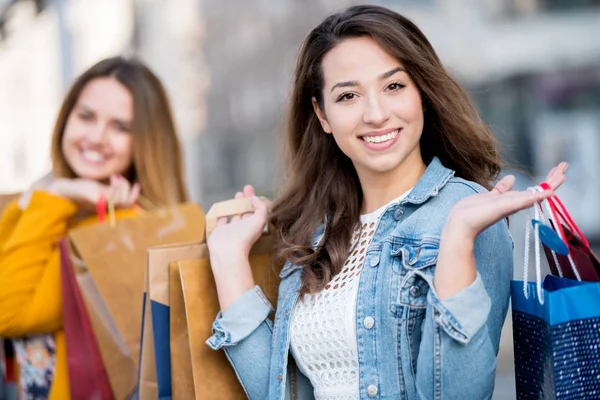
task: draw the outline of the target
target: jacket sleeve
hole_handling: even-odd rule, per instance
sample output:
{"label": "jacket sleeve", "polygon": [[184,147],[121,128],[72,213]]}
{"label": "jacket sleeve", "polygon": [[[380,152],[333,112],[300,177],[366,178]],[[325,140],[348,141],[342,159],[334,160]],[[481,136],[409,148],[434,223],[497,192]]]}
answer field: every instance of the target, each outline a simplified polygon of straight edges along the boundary
{"label": "jacket sleeve", "polygon": [[267,317],[273,312],[273,308],[259,287],[255,286],[235,301],[223,315],[219,314],[213,325],[213,335],[207,340],[207,344],[215,350],[223,348],[239,379],[249,399],[256,400],[268,399],[270,362],[272,343],[272,323]]}
{"label": "jacket sleeve", "polygon": [[475,281],[469,286],[450,298],[440,301],[431,283],[428,298],[428,303],[418,358],[416,379],[418,398],[423,399],[491,399],[494,390],[496,363],[502,327],[507,313],[510,294],[510,285],[513,269],[513,246],[506,222],[500,221],[480,234],[475,241],[474,254],[478,272]]}
{"label": "jacket sleeve", "polygon": [[21,212],[9,234],[1,244],[0,253],[0,336],[15,337],[32,334],[53,332],[62,328],[62,299],[60,279],[60,264],[58,248],[58,241],[66,235],[68,221],[77,211],[75,204],[68,200],[42,192],[34,192],[27,208]]}

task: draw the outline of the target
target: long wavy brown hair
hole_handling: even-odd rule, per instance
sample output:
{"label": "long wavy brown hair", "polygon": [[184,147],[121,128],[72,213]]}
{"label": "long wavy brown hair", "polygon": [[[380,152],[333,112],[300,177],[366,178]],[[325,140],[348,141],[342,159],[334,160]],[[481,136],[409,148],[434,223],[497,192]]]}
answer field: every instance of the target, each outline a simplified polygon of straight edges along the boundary
{"label": "long wavy brown hair", "polygon": [[61,107],[54,127],[51,148],[51,156],[54,177],[76,178],[76,175],[66,160],[62,151],[62,140],[68,119],[83,90],[88,83],[96,78],[113,77],[127,88],[132,94],[134,106],[134,117],[132,129],[133,141],[133,157],[132,168],[126,177],[131,183],[140,182],[143,196],[155,206],[168,206],[184,202],[188,199],[183,170],[182,152],[169,101],[163,85],[153,72],[139,60],[120,57],[113,57],[98,62],[78,77],[66,95]]}
{"label": "long wavy brown hair", "polygon": [[[364,5],[352,7],[328,17],[309,34],[302,44],[297,62],[289,106],[286,139],[286,169],[285,184],[274,204],[271,219],[279,234],[279,255],[302,267],[302,293],[314,292],[322,289],[342,268],[349,253],[352,232],[359,220],[363,196],[358,176],[350,159],[339,149],[332,136],[324,134],[311,102],[313,96],[323,111],[323,85],[322,60],[328,52],[345,39],[366,36],[370,37],[400,61],[419,89],[426,112],[420,146],[423,161],[428,164],[436,155],[445,166],[454,170],[457,176],[480,184],[489,188],[500,172],[501,163],[493,134],[483,122],[465,92],[446,71],[428,40],[415,24],[408,19],[390,10],[379,6]],[[317,249],[313,250],[311,239],[316,230],[327,218],[323,240]]]}

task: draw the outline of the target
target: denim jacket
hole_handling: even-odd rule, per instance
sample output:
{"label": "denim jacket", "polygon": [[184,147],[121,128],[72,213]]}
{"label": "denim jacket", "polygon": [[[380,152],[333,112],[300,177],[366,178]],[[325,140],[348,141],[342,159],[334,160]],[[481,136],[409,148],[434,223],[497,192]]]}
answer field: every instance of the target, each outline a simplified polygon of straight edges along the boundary
{"label": "denim jacket", "polygon": [[[478,272],[474,282],[450,298],[438,300],[433,284],[441,232],[452,206],[464,197],[486,191],[480,185],[457,177],[435,157],[410,194],[397,204],[391,204],[383,213],[367,251],[359,282],[356,310],[356,328],[359,370],[360,399],[490,399],[493,392],[497,356],[502,326],[507,312],[513,267],[513,246],[506,221],[500,221],[480,234],[475,241],[474,254]],[[250,290],[233,303],[223,315],[219,314],[213,325],[213,334],[206,343],[213,349],[223,348],[249,398],[260,400],[314,399],[313,390],[309,380],[298,369],[290,354],[290,324],[301,286],[301,268],[289,262],[282,268],[277,307],[273,324],[268,317],[274,310],[258,286]],[[313,245],[317,247],[324,231],[323,226],[315,233]]]}

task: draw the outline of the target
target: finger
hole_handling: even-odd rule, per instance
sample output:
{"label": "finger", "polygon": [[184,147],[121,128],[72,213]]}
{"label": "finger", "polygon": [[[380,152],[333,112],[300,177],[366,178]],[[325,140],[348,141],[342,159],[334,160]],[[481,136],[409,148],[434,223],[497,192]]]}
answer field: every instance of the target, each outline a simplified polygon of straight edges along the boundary
{"label": "finger", "polygon": [[127,205],[129,206],[133,206],[137,201],[141,193],[141,186],[139,183],[135,183],[132,187],[129,196],[127,200]]}
{"label": "finger", "polygon": [[507,175],[498,182],[491,191],[491,193],[497,195],[506,193],[510,191],[513,187],[515,183],[515,177],[512,175]]}
{"label": "finger", "polygon": [[118,176],[118,178],[120,189],[120,193],[119,204],[123,207],[130,207],[133,203],[129,200],[132,196],[133,185],[123,176]]}
{"label": "finger", "polygon": [[268,216],[268,208],[266,204],[256,196],[253,196],[251,199],[252,204],[254,208],[254,212],[253,214],[259,218],[265,222]]}
{"label": "finger", "polygon": [[509,216],[519,211],[528,209],[534,205],[553,195],[553,191],[532,192],[530,191],[514,191],[501,196],[497,196],[494,202],[489,204],[489,210],[490,214],[496,214],[500,215],[500,218]]}
{"label": "finger", "polygon": [[554,190],[558,189],[561,185],[565,183],[567,179],[566,174],[568,167],[568,163],[562,161],[558,166],[554,167],[549,173],[546,179],[546,183]]}
{"label": "finger", "polygon": [[121,204],[122,194],[122,185],[117,175],[111,175],[110,182],[110,186],[111,192],[110,199],[115,205],[119,205]]}
{"label": "finger", "polygon": [[114,201],[113,200],[115,196],[115,191],[116,191],[115,187],[112,183],[112,177],[110,186],[103,186],[105,187],[101,188],[101,192],[105,197],[108,200]]}
{"label": "finger", "polygon": [[250,185],[246,185],[243,190],[244,196],[247,197],[251,197],[255,196],[255,189]]}
{"label": "finger", "polygon": [[[244,193],[242,192],[237,192],[235,195],[235,199],[240,199],[244,198]],[[232,222],[237,220],[241,218],[241,216],[239,215],[235,215],[231,217],[231,220]]]}
{"label": "finger", "polygon": [[228,220],[228,218],[226,217],[222,217],[217,219],[217,226],[222,226],[227,224]]}
{"label": "finger", "polygon": [[124,177],[120,175],[119,174],[118,179],[121,190],[121,194],[122,198],[120,200],[124,203],[128,203],[129,198],[131,193],[132,187],[131,183]]}

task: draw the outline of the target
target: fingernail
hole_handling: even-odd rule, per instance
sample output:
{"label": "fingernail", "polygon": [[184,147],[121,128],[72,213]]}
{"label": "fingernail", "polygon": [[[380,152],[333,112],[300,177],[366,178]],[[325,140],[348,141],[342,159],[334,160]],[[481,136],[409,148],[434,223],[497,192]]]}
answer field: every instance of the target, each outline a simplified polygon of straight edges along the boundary
{"label": "fingernail", "polygon": [[568,170],[569,166],[570,165],[566,162],[565,161],[564,170],[566,172]]}

